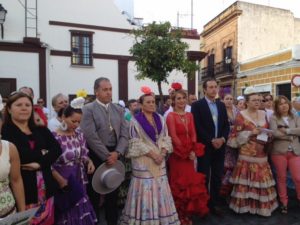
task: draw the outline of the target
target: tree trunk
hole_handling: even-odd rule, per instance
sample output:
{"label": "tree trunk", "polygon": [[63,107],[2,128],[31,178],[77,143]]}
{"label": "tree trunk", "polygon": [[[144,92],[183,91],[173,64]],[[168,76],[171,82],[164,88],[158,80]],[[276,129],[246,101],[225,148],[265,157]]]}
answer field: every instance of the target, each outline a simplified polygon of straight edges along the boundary
{"label": "tree trunk", "polygon": [[158,84],[159,95],[160,99],[158,106],[158,112],[161,114],[165,113],[164,112],[164,102],[162,90],[161,83],[161,81],[158,81],[157,85]]}

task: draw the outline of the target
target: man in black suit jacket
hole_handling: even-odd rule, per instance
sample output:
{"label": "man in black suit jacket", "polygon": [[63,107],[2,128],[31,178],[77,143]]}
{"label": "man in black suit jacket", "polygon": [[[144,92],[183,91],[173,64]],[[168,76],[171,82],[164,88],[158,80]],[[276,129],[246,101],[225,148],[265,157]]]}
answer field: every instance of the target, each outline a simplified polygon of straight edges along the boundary
{"label": "man in black suit jacket", "polygon": [[193,103],[192,106],[191,111],[194,117],[195,124],[197,135],[197,140],[205,145],[205,154],[201,157],[198,158],[198,172],[203,172],[206,176],[206,181],[207,187],[210,193],[210,201],[209,206],[212,213],[220,213],[219,207],[220,201],[220,195],[219,195],[223,173],[225,150],[225,145],[229,132],[229,124],[226,109],[224,104],[218,100],[215,99],[218,91],[218,86],[216,80],[211,78],[203,82],[203,89],[205,93],[205,97]]}

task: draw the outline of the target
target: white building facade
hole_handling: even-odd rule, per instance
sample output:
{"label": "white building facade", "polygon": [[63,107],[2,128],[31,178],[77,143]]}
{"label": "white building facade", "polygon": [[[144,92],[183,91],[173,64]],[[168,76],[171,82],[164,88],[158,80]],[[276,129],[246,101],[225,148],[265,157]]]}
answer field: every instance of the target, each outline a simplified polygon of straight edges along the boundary
{"label": "white building facade", "polygon": [[[35,93],[35,100],[39,97],[44,97],[50,106],[51,97],[60,92],[69,95],[74,95],[78,89],[86,89],[89,94],[93,95],[93,84],[95,79],[102,76],[107,77],[111,80],[113,87],[113,102],[122,99],[127,100],[131,98],[136,98],[141,95],[139,87],[143,85],[149,85],[154,92],[158,94],[157,85],[149,80],[138,81],[134,78],[137,73],[133,60],[128,51],[135,41],[130,33],[135,28],[127,21],[127,17],[121,13],[112,0],[66,0],[62,1],[54,0],[44,0],[36,5],[37,0],[2,0],[1,4],[8,11],[4,25],[4,38],[0,40],[0,86],[1,94],[5,95],[23,86],[29,86],[33,88]],[[188,80],[182,73],[175,71],[170,75],[169,82],[181,82],[184,88],[193,93],[197,93],[197,72],[193,80]],[[199,35],[185,36],[184,40],[189,44],[192,57],[196,55],[199,50]],[[169,85],[163,84],[163,93],[167,94]]]}

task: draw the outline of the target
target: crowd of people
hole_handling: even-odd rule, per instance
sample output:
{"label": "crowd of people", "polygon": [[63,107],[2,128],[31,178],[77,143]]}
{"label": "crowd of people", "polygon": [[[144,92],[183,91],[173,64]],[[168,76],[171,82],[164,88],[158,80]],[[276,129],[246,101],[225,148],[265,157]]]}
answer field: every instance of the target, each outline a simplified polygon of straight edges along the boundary
{"label": "crowd of people", "polygon": [[30,224],[75,224],[83,225],[100,223],[100,213],[103,209],[107,225],[163,225],[174,224],[191,225],[195,218],[204,217],[210,213],[222,217],[226,205],[236,213],[248,213],[269,217],[278,206],[281,213],[287,214],[289,209],[289,201],[287,188],[291,186],[295,189],[300,208],[300,117],[300,97],[295,97],[291,102],[284,96],[277,96],[275,101],[270,93],[263,94],[256,92],[255,87],[247,87],[243,95],[234,99],[233,95],[228,93],[218,98],[218,82],[212,78],[203,81],[204,97],[200,100],[192,93],[188,94],[179,83],[173,83],[164,106],[157,107],[155,95],[149,87],[142,87],[140,99],[131,99],[125,104],[123,100],[116,104],[112,103],[112,84],[108,78],[100,77],[94,81],[95,101],[87,101],[83,96],[79,96],[71,101],[61,92],[52,97],[52,105],[56,115],[51,117],[43,99],[39,98],[34,105],[34,91],[28,87],[23,87],[8,96],[4,105],[0,100],[2,115],[0,126],[1,133],[0,156],[0,219],[25,210],[38,207],[37,213],[30,219]]}

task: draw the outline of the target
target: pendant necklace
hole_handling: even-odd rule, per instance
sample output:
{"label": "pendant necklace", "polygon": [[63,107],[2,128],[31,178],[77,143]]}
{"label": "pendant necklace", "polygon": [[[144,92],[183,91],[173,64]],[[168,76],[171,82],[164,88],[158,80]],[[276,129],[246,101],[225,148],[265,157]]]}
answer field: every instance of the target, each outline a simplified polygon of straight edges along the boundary
{"label": "pendant necklace", "polygon": [[111,133],[113,130],[113,128],[111,122],[111,116],[108,109],[109,105],[106,110],[106,111],[108,115],[109,129]]}

